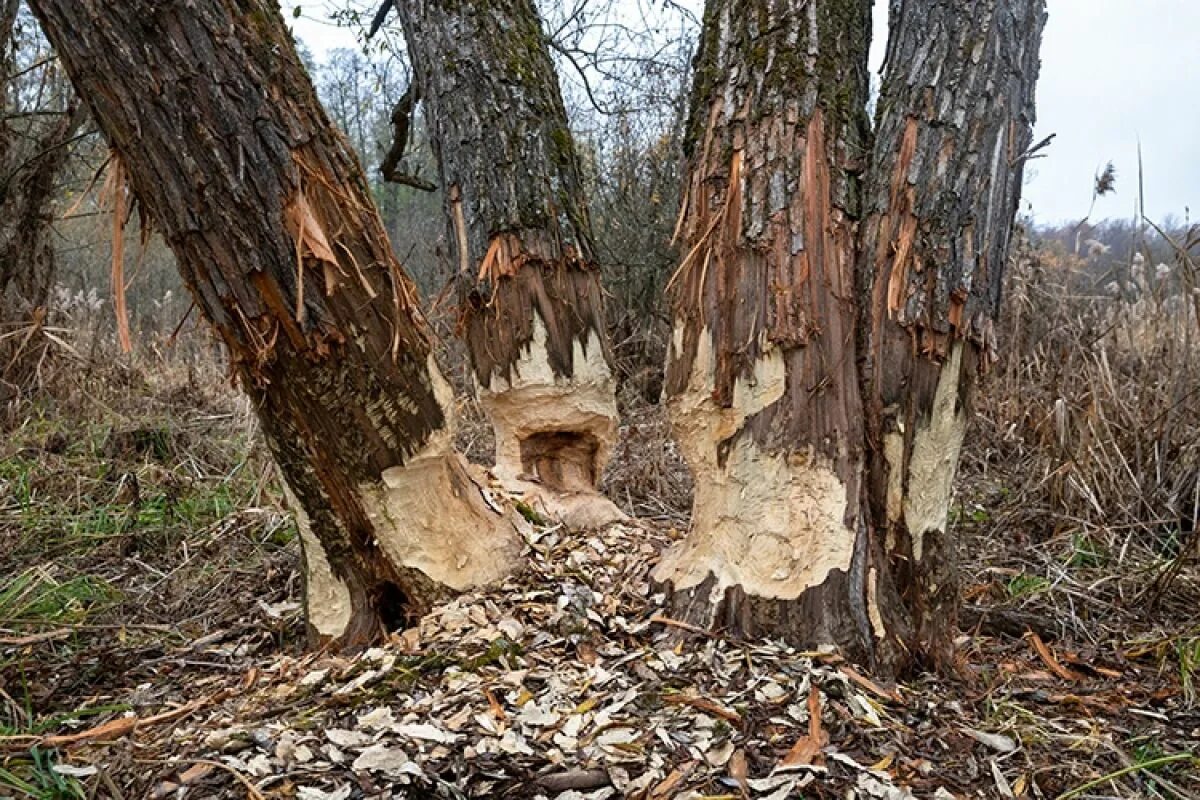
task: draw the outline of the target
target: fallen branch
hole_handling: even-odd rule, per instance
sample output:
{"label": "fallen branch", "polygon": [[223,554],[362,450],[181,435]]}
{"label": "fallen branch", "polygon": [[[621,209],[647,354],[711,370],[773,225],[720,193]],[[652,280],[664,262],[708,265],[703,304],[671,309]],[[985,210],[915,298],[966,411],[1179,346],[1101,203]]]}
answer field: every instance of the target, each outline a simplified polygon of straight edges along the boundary
{"label": "fallen branch", "polygon": [[543,776],[536,779],[537,785],[550,792],[559,793],[572,790],[583,791],[599,788],[610,785],[611,781],[607,771],[603,769],[577,769]]}
{"label": "fallen branch", "polygon": [[674,627],[694,633],[716,639],[718,635],[707,629],[685,622],[656,614],[649,619],[650,623],[655,624],[659,624]]}
{"label": "fallen branch", "polygon": [[63,628],[41,633],[17,637],[0,637],[0,645],[7,646],[23,646],[28,645],[65,638],[76,632],[71,628]]}
{"label": "fallen branch", "polygon": [[741,715],[737,712],[707,699],[685,694],[676,693],[663,696],[664,702],[677,705],[687,705],[724,719],[732,723],[740,725],[742,721]]}

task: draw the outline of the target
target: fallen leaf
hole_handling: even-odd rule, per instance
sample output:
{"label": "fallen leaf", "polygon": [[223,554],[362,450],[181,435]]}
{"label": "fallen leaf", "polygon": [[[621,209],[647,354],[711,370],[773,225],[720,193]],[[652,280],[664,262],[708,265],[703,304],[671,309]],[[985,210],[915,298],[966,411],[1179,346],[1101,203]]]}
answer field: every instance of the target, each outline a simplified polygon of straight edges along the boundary
{"label": "fallen leaf", "polygon": [[375,744],[365,749],[352,764],[352,768],[357,771],[365,771],[380,772],[394,777],[406,774],[421,775],[420,768],[413,762],[403,750],[382,744]]}
{"label": "fallen leaf", "polygon": [[697,762],[693,761],[673,770],[668,776],[661,781],[650,791],[650,798],[659,798],[671,796],[676,787],[694,770]]}
{"label": "fallen leaf", "polygon": [[347,800],[351,796],[352,788],[350,785],[345,785],[331,792],[327,792],[319,788],[302,786],[297,788],[297,796],[298,800]]}
{"label": "fallen leaf", "polygon": [[334,744],[341,748],[363,747],[369,745],[373,738],[368,734],[361,731],[354,731],[342,729],[332,728],[325,731],[326,737]]}
{"label": "fallen leaf", "polygon": [[740,789],[743,797],[749,797],[749,787],[747,782],[748,774],[748,765],[744,749],[737,749],[729,759],[727,771],[729,776],[736,782]]}
{"label": "fallen leaf", "polygon": [[71,777],[88,777],[98,773],[99,769],[93,765],[77,766],[66,764],[53,764],[52,769],[55,773]]}
{"label": "fallen leaf", "polygon": [[413,739],[449,744],[456,743],[461,737],[431,724],[423,723],[411,723],[393,726],[392,731],[398,735]]}
{"label": "fallen leaf", "polygon": [[850,680],[881,698],[903,705],[903,699],[896,689],[886,689],[847,665],[841,663],[837,669]]}
{"label": "fallen leaf", "polygon": [[990,767],[994,782],[999,793],[1006,800],[1015,800],[1015,795],[1011,786],[1001,771],[996,759],[989,759]]}

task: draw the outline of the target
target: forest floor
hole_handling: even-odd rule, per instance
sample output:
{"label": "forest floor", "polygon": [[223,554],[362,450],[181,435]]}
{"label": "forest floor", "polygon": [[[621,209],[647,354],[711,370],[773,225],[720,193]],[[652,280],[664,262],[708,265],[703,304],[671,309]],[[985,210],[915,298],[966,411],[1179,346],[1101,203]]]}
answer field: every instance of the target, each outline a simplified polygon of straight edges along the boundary
{"label": "forest floor", "polygon": [[[363,797],[730,798],[1200,797],[1200,713],[1194,684],[1200,665],[1199,585],[1190,565],[1160,584],[1167,562],[1133,565],[1120,545],[1100,548],[1070,531],[1022,530],[1020,499],[1008,496],[1004,470],[977,447],[965,465],[954,517],[964,559],[965,610],[958,676],[885,684],[829,653],[802,653],[771,642],[742,642],[683,627],[664,616],[647,574],[661,550],[686,527],[687,485],[657,408],[631,414],[606,488],[643,521],[575,535],[547,522],[529,538],[530,567],[504,585],[445,603],[384,645],[354,657],[304,652],[297,541],[245,402],[203,368],[144,371],[95,365],[69,370],[17,419],[0,444],[0,798],[358,798]],[[469,426],[461,442],[469,450],[486,451],[486,433]]]}

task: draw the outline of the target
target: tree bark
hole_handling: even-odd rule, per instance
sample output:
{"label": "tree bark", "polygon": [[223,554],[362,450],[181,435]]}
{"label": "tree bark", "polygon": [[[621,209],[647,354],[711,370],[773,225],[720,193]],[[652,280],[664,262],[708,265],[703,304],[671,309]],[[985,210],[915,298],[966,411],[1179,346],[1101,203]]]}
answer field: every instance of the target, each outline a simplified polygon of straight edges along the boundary
{"label": "tree bark", "polygon": [[398,6],[444,189],[451,251],[466,289],[460,306],[460,323],[483,404],[497,433],[497,473],[506,480],[525,476],[557,490],[592,492],[614,441],[617,419],[601,290],[579,165],[554,69],[536,9],[530,0],[407,0]]}
{"label": "tree bark", "polygon": [[694,474],[696,489],[691,533],[659,564],[654,577],[673,586],[677,611],[693,623],[717,624],[737,636],[780,635],[804,647],[835,644],[856,660],[875,661],[900,632],[883,615],[894,607],[871,540],[865,502],[865,441],[856,352],[855,229],[868,134],[865,106],[868,88],[869,0],[814,2],[806,0],[710,0],[706,8],[687,141],[690,174],[680,226],[685,256],[673,279],[675,326],[665,386],[674,430]]}
{"label": "tree bark", "polygon": [[692,530],[658,565],[654,578],[670,585],[677,615],[742,636],[773,635],[807,648],[831,645],[885,673],[919,660],[949,663],[956,598],[953,551],[945,534],[951,483],[965,424],[964,392],[976,367],[990,357],[998,294],[1032,121],[1032,94],[1043,13],[1041,0],[896,0],[877,140],[873,149],[865,115],[870,0],[708,0],[696,66],[687,144],[690,173],[679,230],[685,255],[672,281],[675,326],[665,390],[676,435],[696,478]]}
{"label": "tree bark", "polygon": [[47,341],[38,334],[48,315],[50,298],[56,275],[56,259],[50,237],[56,184],[70,151],[69,145],[83,120],[81,106],[72,99],[61,108],[46,108],[48,122],[28,121],[20,128],[9,114],[17,111],[13,96],[16,90],[8,77],[16,72],[13,32],[19,8],[18,0],[0,0],[0,197],[0,392],[0,403],[19,392],[41,360]]}
{"label": "tree bark", "polygon": [[361,170],[346,142],[324,115],[276,4],[267,0],[125,0],[32,0],[44,29],[127,173],[134,193],[164,234],[196,303],[229,348],[233,369],[254,403],[268,442],[296,504],[304,548],[308,618],[313,638],[356,646],[374,639],[382,627],[423,610],[445,593],[498,579],[515,567],[520,547],[512,516],[495,509],[462,459],[451,449],[452,397],[432,358],[429,332],[418,311],[414,287],[393,255]]}
{"label": "tree bark", "polygon": [[910,648],[925,660],[945,667],[951,661],[958,597],[955,544],[947,534],[952,485],[966,427],[970,393],[977,375],[997,358],[995,328],[1014,217],[1018,207],[1025,159],[1031,146],[1039,46],[1045,18],[1045,0],[891,0],[892,20],[871,170],[866,186],[860,265],[869,312],[864,323],[864,385],[871,446],[870,495],[875,526],[885,540],[890,567],[916,634]]}

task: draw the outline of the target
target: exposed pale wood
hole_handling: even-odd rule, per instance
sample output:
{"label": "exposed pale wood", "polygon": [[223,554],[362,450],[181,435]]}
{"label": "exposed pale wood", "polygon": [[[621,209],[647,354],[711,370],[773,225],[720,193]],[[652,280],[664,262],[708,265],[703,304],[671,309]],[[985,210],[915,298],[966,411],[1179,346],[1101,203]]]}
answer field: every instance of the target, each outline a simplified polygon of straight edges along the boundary
{"label": "exposed pale wood", "polygon": [[949,494],[976,376],[996,358],[995,323],[1012,227],[1020,195],[1025,153],[1031,145],[1039,46],[1046,13],[1044,0],[892,0],[892,19],[871,173],[866,181],[860,264],[868,320],[864,385],[872,452],[869,485],[873,516],[887,547],[891,570],[915,629],[912,651],[944,666],[950,665],[957,604],[956,545],[947,536]]}
{"label": "exposed pale wood", "polygon": [[966,390],[994,352],[993,322],[1032,124],[1032,97],[1044,10],[1043,0],[896,0],[875,142],[864,117],[871,4],[858,0],[708,1],[698,55],[687,137],[690,175],[678,231],[683,257],[671,284],[676,328],[664,388],[676,433],[697,481],[692,531],[662,562],[654,575],[674,588],[675,617],[743,637],[774,634],[807,648],[828,644],[881,671],[900,669],[913,661],[949,666],[957,598],[953,546],[945,534],[953,473],[966,424]]}
{"label": "exposed pale wood", "polygon": [[[741,637],[781,635],[804,648],[836,644],[856,660],[875,661],[893,645],[873,632],[868,606],[868,573],[881,557],[872,548],[863,498],[864,436],[856,353],[855,238],[859,184],[868,138],[866,113],[870,3],[864,0],[819,3],[711,0],[706,7],[688,130],[689,181],[679,230],[684,258],[673,282],[675,331],[664,387],[675,429],[698,486],[691,533],[657,570],[656,577],[674,586],[677,617]],[[876,586],[889,609],[886,581]]]}

